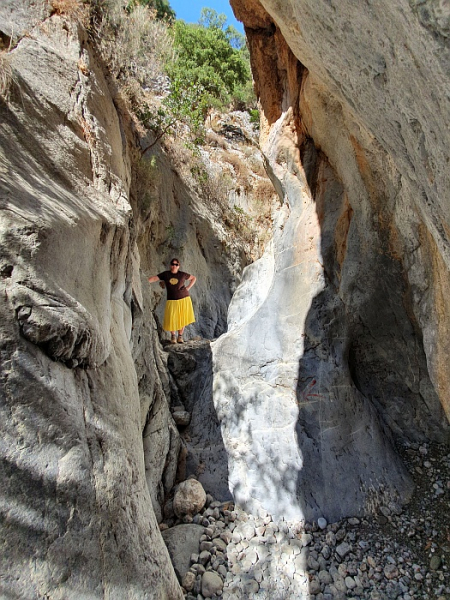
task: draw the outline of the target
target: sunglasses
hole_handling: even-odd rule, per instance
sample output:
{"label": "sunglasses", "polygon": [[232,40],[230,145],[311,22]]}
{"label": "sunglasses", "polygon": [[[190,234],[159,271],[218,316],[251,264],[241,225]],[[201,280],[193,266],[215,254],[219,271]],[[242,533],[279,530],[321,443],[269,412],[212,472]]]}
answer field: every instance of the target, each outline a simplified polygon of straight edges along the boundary
{"label": "sunglasses", "polygon": [[179,266],[179,263],[173,263],[172,261],[171,266]]}

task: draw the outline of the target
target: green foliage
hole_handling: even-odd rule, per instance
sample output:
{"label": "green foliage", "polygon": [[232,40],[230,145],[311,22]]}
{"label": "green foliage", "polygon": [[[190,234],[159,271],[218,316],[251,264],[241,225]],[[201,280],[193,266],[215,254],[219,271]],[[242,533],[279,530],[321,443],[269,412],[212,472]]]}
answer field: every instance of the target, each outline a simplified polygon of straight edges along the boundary
{"label": "green foliage", "polygon": [[206,8],[202,8],[201,12],[201,16],[199,20],[199,24],[204,27],[214,29],[223,30],[227,39],[232,47],[239,50],[246,48],[246,41],[245,36],[238,32],[234,26],[230,25],[225,28],[227,19],[226,15],[222,13],[218,14],[214,9]]}
{"label": "green foliage", "polygon": [[200,86],[204,89],[205,95],[210,95],[209,99],[205,98],[205,103],[210,105],[213,98],[225,101],[228,95],[232,94],[236,86],[245,83],[250,77],[248,66],[241,56],[240,52],[232,47],[224,31],[215,26],[206,28],[200,25],[192,25],[178,20],[174,27],[174,44],[177,52],[176,59],[169,65],[168,72],[172,81],[177,81],[181,86],[196,85]]}
{"label": "green foliage", "polygon": [[[137,112],[139,118],[145,127],[153,130],[158,135],[152,145],[164,135],[174,133],[177,123],[182,123],[188,126],[191,134],[190,144],[204,143],[204,122],[211,107],[222,108],[231,101],[240,108],[244,108],[254,102],[254,97],[251,82],[248,51],[245,45],[245,38],[231,26],[224,29],[226,24],[226,16],[206,7],[202,12],[200,23],[196,25],[188,24],[183,21],[176,21],[171,30],[175,53],[171,59],[166,61],[166,71],[170,79],[169,93],[162,102],[161,106],[157,109],[144,102]],[[157,0],[132,0],[134,2],[149,3]]]}
{"label": "green foliage", "polygon": [[259,110],[255,109],[250,109],[248,110],[250,117],[250,122],[258,126],[259,126],[260,122],[260,115]]}
{"label": "green foliage", "polygon": [[222,108],[235,98],[240,105],[253,101],[254,96],[252,91],[248,51],[245,45],[245,38],[232,26],[226,27],[226,16],[208,8],[203,8],[199,24],[195,25],[177,21],[173,28],[173,38],[176,54],[174,59],[168,63],[167,71],[172,83],[173,90],[178,94],[183,90],[196,97],[191,107],[194,112],[199,111],[205,118],[211,107]]}
{"label": "green foliage", "polygon": [[170,92],[163,101],[160,107],[155,109],[145,102],[137,111],[137,115],[142,124],[156,133],[157,137],[144,151],[145,152],[150,148],[162,137],[166,134],[174,134],[176,123],[183,123],[188,126],[191,136],[191,141],[194,145],[204,143],[204,121],[207,110],[207,96],[203,88],[199,85],[186,83],[184,86],[179,80],[171,81]]}
{"label": "green foliage", "polygon": [[[232,103],[235,108],[244,109],[254,105],[254,97],[251,82],[249,59],[244,37],[232,26],[226,26],[226,16],[211,9],[203,9],[200,24],[194,25],[180,21],[170,24],[175,15],[168,0],[129,0],[124,11],[124,0],[90,0],[99,6],[95,19],[94,33],[102,53],[132,108],[144,127],[156,132],[156,139],[143,151],[145,152],[166,134],[175,134],[180,123],[188,127],[189,133],[186,142],[194,146],[204,142],[204,122],[211,108],[222,109]],[[169,92],[158,106],[147,92],[155,82],[161,80],[162,68],[169,77]]]}
{"label": "green foliage", "polygon": [[245,36],[238,31],[234,26],[231,25],[226,28],[225,33],[232,47],[238,49],[241,53],[242,57],[246,60],[249,60],[249,54],[248,49],[246,44],[246,40]]}
{"label": "green foliage", "polygon": [[254,92],[253,83],[250,79],[245,84],[237,86],[234,91],[232,96],[232,100],[233,108],[237,110],[248,110],[249,113],[254,112],[255,108],[257,105],[257,100]]}
{"label": "green foliage", "polygon": [[206,184],[207,183],[209,178],[208,173],[204,167],[197,164],[192,167],[191,168],[191,172],[192,176],[196,179],[198,183],[202,184]]}
{"label": "green foliage", "polygon": [[227,19],[226,15],[223,13],[218,14],[214,9],[204,7],[201,10],[201,15],[199,21],[200,25],[206,28],[213,28],[221,30],[223,29],[226,23]]}

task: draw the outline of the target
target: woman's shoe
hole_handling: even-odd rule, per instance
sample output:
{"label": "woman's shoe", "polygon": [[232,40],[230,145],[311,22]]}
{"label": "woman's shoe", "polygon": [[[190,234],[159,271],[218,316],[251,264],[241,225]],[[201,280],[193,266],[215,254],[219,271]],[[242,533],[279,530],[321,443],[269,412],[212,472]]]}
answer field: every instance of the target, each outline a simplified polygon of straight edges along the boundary
{"label": "woman's shoe", "polygon": [[179,335],[177,341],[177,343],[182,344],[184,343],[184,341],[181,335]]}
{"label": "woman's shoe", "polygon": [[177,343],[177,340],[175,335],[172,335],[171,338],[170,343],[175,344]]}

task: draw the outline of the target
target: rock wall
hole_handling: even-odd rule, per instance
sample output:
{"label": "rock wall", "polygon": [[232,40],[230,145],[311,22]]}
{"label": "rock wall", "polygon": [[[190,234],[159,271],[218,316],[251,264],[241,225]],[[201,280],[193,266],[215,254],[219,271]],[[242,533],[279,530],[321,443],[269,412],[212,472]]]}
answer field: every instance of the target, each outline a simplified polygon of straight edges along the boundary
{"label": "rock wall", "polygon": [[354,5],[348,2],[334,2],[231,0],[236,16],[244,22],[251,54],[255,85],[263,108],[261,141],[273,182],[283,203],[275,229],[273,245],[264,258],[247,269],[229,311],[229,332],[213,344],[215,401],[229,458],[230,485],[238,504],[254,513],[262,509],[290,518],[336,518],[368,512],[380,505],[407,502],[412,486],[394,446],[424,439],[448,443],[448,384],[444,358],[448,344],[448,208],[445,200],[448,187],[448,130],[445,88],[447,84],[448,50],[437,3],[417,6],[403,2]]}
{"label": "rock wall", "polygon": [[9,51],[1,56],[10,66],[11,78],[0,99],[0,164],[1,382],[1,420],[2,526],[1,596],[29,598],[182,598],[159,528],[163,504],[175,482],[181,439],[170,412],[170,385],[166,354],[160,343],[163,291],[157,286],[148,285],[146,278],[163,270],[173,255],[179,256],[185,269],[199,277],[192,294],[198,321],[189,334],[215,337],[226,329],[226,313],[233,287],[248,256],[236,240],[229,239],[193,187],[186,184],[168,150],[157,144],[142,158],[142,149],[149,140],[139,140],[132,121],[78,17],[80,13],[53,15],[50,2],[3,2],[0,8],[0,38]]}
{"label": "rock wall", "polygon": [[[2,169],[1,270],[2,276],[1,329],[2,515],[2,597],[53,598],[105,597],[118,598],[178,598],[182,595],[160,534],[145,477],[142,429],[147,416],[145,398],[141,398],[131,347],[134,310],[142,309],[142,294],[137,268],[133,213],[128,200],[130,183],[130,144],[101,69],[82,28],[72,21],[48,13],[42,3],[40,14],[11,12],[5,3],[2,7],[2,31],[11,37],[13,50],[8,54],[13,75],[9,101],[1,106],[1,161]],[[160,387],[158,366],[150,356],[148,374]],[[19,17],[26,14],[29,21],[22,24]]]}

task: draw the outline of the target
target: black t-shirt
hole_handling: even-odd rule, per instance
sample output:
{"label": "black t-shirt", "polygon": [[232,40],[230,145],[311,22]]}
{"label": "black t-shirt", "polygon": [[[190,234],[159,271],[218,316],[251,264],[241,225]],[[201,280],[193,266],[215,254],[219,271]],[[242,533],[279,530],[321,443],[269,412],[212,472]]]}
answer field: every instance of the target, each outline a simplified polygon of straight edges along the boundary
{"label": "black t-shirt", "polygon": [[167,291],[167,300],[179,300],[189,296],[189,292],[185,287],[185,281],[189,279],[191,275],[187,273],[179,271],[175,274],[170,271],[165,271],[157,275],[160,280],[165,282]]}

